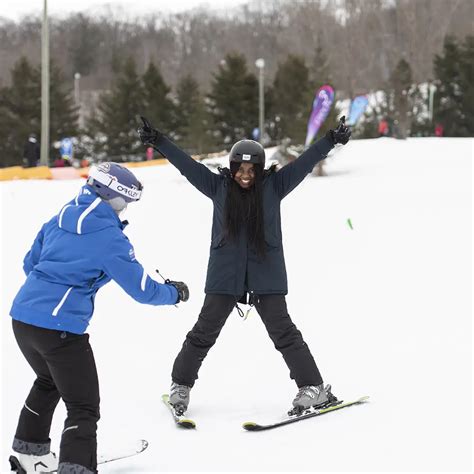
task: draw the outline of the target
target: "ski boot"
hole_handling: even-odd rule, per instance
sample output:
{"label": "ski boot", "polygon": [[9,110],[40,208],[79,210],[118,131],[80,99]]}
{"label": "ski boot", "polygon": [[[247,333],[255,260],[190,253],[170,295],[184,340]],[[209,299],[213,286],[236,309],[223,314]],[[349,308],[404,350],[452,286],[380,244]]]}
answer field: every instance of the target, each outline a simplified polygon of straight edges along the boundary
{"label": "ski boot", "polygon": [[331,393],[331,386],[321,384],[317,386],[306,386],[300,387],[296,396],[292,403],[294,408],[288,412],[288,416],[298,416],[302,414],[307,410],[314,408],[318,409],[338,404],[337,398]]}
{"label": "ski boot", "polygon": [[58,467],[58,460],[53,452],[39,456],[28,454],[16,453],[18,457],[10,456],[9,460],[12,472],[15,472],[19,474],[42,473],[49,473],[57,471]]}
{"label": "ski boot", "polygon": [[191,388],[185,385],[181,385],[173,382],[171,386],[169,401],[170,405],[172,406],[177,416],[182,416],[186,411],[188,407],[190,399],[190,392]]}

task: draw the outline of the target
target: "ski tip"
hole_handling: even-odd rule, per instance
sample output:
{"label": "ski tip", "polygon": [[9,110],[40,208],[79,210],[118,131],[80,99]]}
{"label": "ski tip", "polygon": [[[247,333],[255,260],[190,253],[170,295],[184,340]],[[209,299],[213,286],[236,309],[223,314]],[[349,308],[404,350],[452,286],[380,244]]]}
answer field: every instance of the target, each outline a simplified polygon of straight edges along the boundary
{"label": "ski tip", "polygon": [[190,429],[192,429],[196,428],[196,425],[194,421],[189,419],[182,419],[177,422],[179,426],[185,428]]}
{"label": "ski tip", "polygon": [[244,422],[242,425],[243,428],[248,431],[252,431],[258,429],[258,424],[254,422]]}
{"label": "ski tip", "polygon": [[358,401],[360,403],[361,403],[365,402],[369,400],[370,396],[365,396],[361,397]]}
{"label": "ski tip", "polygon": [[163,394],[161,397],[163,402],[164,401],[166,403],[170,402],[169,401],[169,394],[165,393],[167,394]]}
{"label": "ski tip", "polygon": [[142,439],[140,440],[139,441],[139,446],[137,452],[138,453],[143,452],[149,446],[149,442],[146,440]]}

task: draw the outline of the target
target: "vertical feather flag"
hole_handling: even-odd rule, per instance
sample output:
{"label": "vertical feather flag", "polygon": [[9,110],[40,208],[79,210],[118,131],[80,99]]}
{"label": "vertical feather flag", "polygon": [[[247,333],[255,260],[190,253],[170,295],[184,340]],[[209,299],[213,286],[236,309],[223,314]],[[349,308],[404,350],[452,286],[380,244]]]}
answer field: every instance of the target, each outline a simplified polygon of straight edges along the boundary
{"label": "vertical feather flag", "polygon": [[364,112],[367,107],[368,103],[368,98],[364,95],[360,95],[355,98],[352,102],[350,108],[349,116],[347,125],[353,126]]}
{"label": "vertical feather flag", "polygon": [[313,102],[312,111],[308,123],[306,140],[305,141],[305,146],[309,146],[316,136],[319,129],[326,118],[329,112],[334,99],[334,89],[329,85],[323,85],[318,91]]}

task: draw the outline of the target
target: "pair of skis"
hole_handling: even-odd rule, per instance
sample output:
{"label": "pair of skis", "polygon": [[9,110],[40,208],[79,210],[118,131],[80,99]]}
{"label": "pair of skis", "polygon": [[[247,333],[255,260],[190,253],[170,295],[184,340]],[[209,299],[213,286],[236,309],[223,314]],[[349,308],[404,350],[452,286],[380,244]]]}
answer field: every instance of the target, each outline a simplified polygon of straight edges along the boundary
{"label": "pair of skis", "polygon": [[[362,404],[368,401],[369,397],[365,396],[350,402],[336,401],[332,404],[323,408],[311,408],[304,411],[301,414],[289,415],[282,420],[267,424],[260,424],[252,421],[243,423],[242,427],[248,431],[262,431],[276,428],[300,421],[359,404]],[[146,450],[149,443],[145,440],[139,440],[125,448],[123,448],[117,453],[99,455],[98,460],[99,465],[114,461],[123,459],[134,456]],[[177,426],[187,429],[196,429],[196,423],[183,415],[177,414],[173,407],[170,403],[168,394],[163,394],[162,400],[168,408]],[[27,474],[24,468],[22,468],[18,460],[15,456],[10,456],[11,470],[19,474]]]}
{"label": "pair of skis", "polygon": [[[263,431],[283,426],[310,418],[318,416],[355,405],[367,402],[369,398],[367,395],[356,400],[349,402],[337,401],[330,405],[322,408],[310,408],[297,415],[289,415],[282,420],[267,424],[261,424],[251,421],[243,423],[242,427],[248,431]],[[182,415],[177,414],[172,406],[169,402],[169,395],[167,394],[162,395],[162,400],[170,411],[177,426],[188,429],[192,429],[196,428],[196,423],[192,420]]]}

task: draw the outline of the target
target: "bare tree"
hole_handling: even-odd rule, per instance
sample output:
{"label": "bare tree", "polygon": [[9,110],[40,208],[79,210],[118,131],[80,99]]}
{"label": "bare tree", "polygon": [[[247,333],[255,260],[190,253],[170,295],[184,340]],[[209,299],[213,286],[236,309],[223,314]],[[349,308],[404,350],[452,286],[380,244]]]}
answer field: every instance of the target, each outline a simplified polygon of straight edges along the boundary
{"label": "bare tree", "polygon": [[[174,87],[184,75],[191,74],[198,82],[203,91],[209,90],[212,73],[228,52],[235,51],[244,55],[251,65],[259,57],[264,57],[266,62],[265,75],[271,83],[278,66],[289,54],[302,55],[310,65],[316,47],[321,46],[327,55],[334,86],[341,94],[349,97],[383,87],[397,63],[403,58],[411,64],[414,82],[424,82],[432,78],[433,56],[441,51],[445,34],[453,34],[461,38],[471,33],[474,4],[471,0],[255,0],[225,12],[216,12],[201,8],[178,14],[150,13],[145,16],[133,18],[124,11],[110,8],[93,17],[78,13],[62,19],[53,18],[51,28],[52,57],[70,79],[75,72],[82,72],[81,87],[85,90],[103,89],[109,87],[119,65],[129,56],[135,57],[139,73],[144,71],[151,60],[160,66],[166,81]],[[10,79],[9,70],[20,56],[26,56],[33,64],[38,63],[41,25],[40,18],[28,17],[17,23],[0,19],[0,83],[7,84]],[[87,68],[87,72],[75,71],[79,68]]]}

